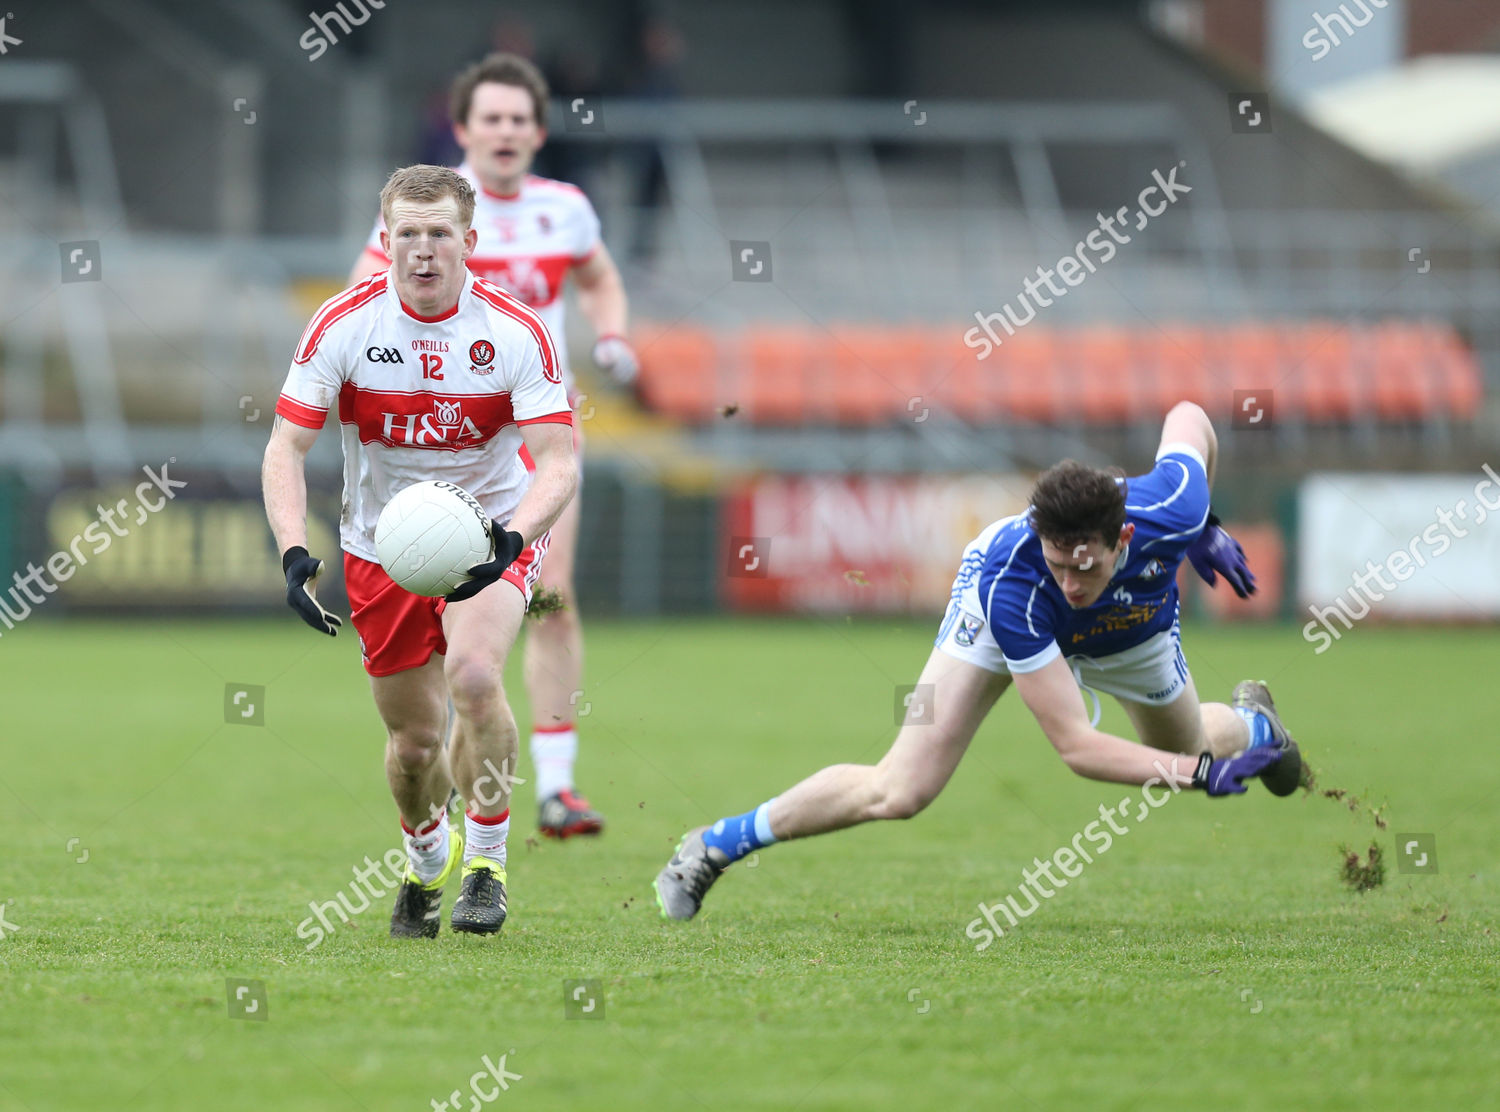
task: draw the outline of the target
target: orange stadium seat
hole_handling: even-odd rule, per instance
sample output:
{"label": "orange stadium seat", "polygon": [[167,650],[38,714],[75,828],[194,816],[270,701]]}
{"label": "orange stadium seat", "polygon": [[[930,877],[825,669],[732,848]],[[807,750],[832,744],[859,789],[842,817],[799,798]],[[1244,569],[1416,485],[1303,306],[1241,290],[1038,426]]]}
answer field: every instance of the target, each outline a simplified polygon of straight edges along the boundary
{"label": "orange stadium seat", "polygon": [[860,424],[907,420],[910,414],[932,405],[924,394],[931,344],[927,330],[912,328],[842,326],[831,330],[827,340],[833,356],[836,385],[835,412],[840,424]]}
{"label": "orange stadium seat", "polygon": [[[903,326],[893,329],[889,337],[889,376],[891,385],[895,387],[895,415],[899,421],[910,419],[912,413],[934,404],[942,375],[946,369],[935,366],[936,338],[931,329],[924,326]],[[914,404],[913,399],[921,399]]]}
{"label": "orange stadium seat", "polygon": [[1325,322],[1295,328],[1292,333],[1294,366],[1300,377],[1304,415],[1312,423],[1333,423],[1351,420],[1359,413],[1368,411],[1368,385],[1360,380],[1370,373],[1367,365],[1356,370],[1355,358],[1369,346],[1359,341],[1348,327]]}
{"label": "orange stadium seat", "polygon": [[[1146,385],[1144,396],[1148,403],[1148,415],[1162,416],[1177,402],[1187,400],[1202,405],[1213,414],[1215,410],[1211,387],[1210,342],[1204,329],[1192,326],[1172,326],[1158,329],[1149,337],[1143,356],[1145,362],[1143,380]],[[1227,400],[1219,411],[1227,410]]]}
{"label": "orange stadium seat", "polygon": [[1005,339],[985,363],[993,378],[989,385],[1001,407],[997,418],[1004,422],[1020,421],[1052,424],[1060,421],[1076,401],[1076,392],[1066,380],[1061,370],[1060,345],[1049,331],[1028,327]]}
{"label": "orange stadium seat", "polygon": [[1449,417],[1458,420],[1468,420],[1476,416],[1483,394],[1480,369],[1473,355],[1454,331],[1444,326],[1429,325],[1429,342],[1433,348],[1436,360],[1440,403]]}
{"label": "orange stadium seat", "polygon": [[698,424],[709,420],[723,402],[739,403],[751,422],[776,425],[831,423],[856,426],[907,421],[923,409],[944,409],[968,422],[1117,425],[1157,419],[1179,400],[1194,400],[1220,421],[1229,417],[1235,391],[1273,390],[1277,417],[1331,425],[1370,415],[1384,422],[1421,420],[1442,413],[1460,420],[1472,418],[1483,396],[1479,365],[1451,327],[1443,324],[1394,322],[1364,327],[1319,320],[1302,324],[1262,323],[1213,328],[1192,325],[1018,330],[981,361],[956,326],[758,326],[725,338],[697,325],[643,326],[637,333],[642,355],[641,394],[646,404],[672,417]]}
{"label": "orange stadium seat", "polygon": [[982,349],[975,349],[963,343],[962,326],[938,326],[929,336],[928,353],[929,365],[928,388],[937,404],[956,417],[975,423],[989,423],[1000,418],[987,386],[992,378],[989,368],[990,359],[977,359]]}
{"label": "orange stadium seat", "polygon": [[1142,376],[1138,375],[1135,336],[1126,330],[1110,327],[1097,327],[1078,332],[1061,344],[1064,381],[1072,403],[1069,407],[1070,414],[1092,424],[1117,425],[1126,424],[1145,414],[1147,401],[1139,390]]}
{"label": "orange stadium seat", "polygon": [[827,370],[818,366],[813,340],[806,329],[782,326],[757,326],[748,330],[739,346],[740,360],[739,399],[753,422],[771,424],[803,424],[809,420],[810,385],[814,376]]}
{"label": "orange stadium seat", "polygon": [[826,341],[835,392],[833,411],[835,420],[842,425],[863,425],[879,422],[893,407],[887,395],[893,390],[882,378],[884,346],[881,337],[871,330],[851,327],[833,329]]}
{"label": "orange stadium seat", "polygon": [[1419,420],[1435,413],[1438,401],[1438,367],[1434,352],[1421,328],[1413,325],[1392,323],[1380,326],[1371,334],[1374,345],[1374,368],[1372,387],[1374,411],[1384,421]]}
{"label": "orange stadium seat", "polygon": [[1220,391],[1228,397],[1232,411],[1235,398],[1254,394],[1263,397],[1270,391],[1270,403],[1276,416],[1283,419],[1301,418],[1305,403],[1301,377],[1297,374],[1287,327],[1278,323],[1237,324],[1226,330],[1225,374]]}
{"label": "orange stadium seat", "polygon": [[703,423],[711,419],[716,408],[718,349],[712,332],[695,325],[678,324],[652,334],[638,332],[641,365],[640,386],[642,397],[648,406],[672,417],[693,423]]}

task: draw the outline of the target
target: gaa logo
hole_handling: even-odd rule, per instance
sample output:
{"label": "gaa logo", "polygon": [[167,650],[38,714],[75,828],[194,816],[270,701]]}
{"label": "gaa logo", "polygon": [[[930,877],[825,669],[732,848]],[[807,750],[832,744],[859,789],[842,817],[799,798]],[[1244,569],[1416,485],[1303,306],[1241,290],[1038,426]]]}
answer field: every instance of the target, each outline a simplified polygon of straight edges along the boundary
{"label": "gaa logo", "polygon": [[484,339],[472,343],[469,352],[471,363],[471,371],[476,374],[486,375],[492,373],[493,369],[491,365],[494,359],[495,351],[492,344]]}

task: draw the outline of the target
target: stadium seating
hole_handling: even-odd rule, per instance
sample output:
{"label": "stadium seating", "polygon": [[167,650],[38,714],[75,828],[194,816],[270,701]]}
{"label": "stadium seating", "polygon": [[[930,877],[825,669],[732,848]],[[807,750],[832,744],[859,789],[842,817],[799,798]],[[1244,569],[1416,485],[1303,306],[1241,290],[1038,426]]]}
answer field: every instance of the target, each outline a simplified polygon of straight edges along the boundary
{"label": "stadium seating", "polygon": [[724,405],[738,405],[749,422],[770,426],[874,426],[908,422],[925,410],[937,410],[976,424],[1124,426],[1155,418],[1174,402],[1187,398],[1205,406],[1215,418],[1227,419],[1237,394],[1273,396],[1277,419],[1329,426],[1369,420],[1387,424],[1472,419],[1482,399],[1482,375],[1475,357],[1450,326],[1433,322],[1393,321],[1358,325],[1312,322],[1021,329],[980,361],[952,326],[759,326],[719,331],[688,323],[643,326],[640,394],[648,408],[690,424],[706,424]]}

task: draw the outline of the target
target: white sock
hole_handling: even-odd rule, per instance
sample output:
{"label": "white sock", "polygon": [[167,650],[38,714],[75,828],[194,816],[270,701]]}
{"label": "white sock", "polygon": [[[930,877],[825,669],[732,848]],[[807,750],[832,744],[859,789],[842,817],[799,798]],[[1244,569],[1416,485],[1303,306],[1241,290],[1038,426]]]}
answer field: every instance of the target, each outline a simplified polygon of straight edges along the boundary
{"label": "white sock", "polygon": [[446,813],[413,831],[402,821],[403,836],[409,864],[412,870],[423,883],[430,883],[440,875],[447,862],[450,832]]}
{"label": "white sock", "polygon": [[506,863],[506,843],[509,827],[509,808],[499,816],[488,819],[478,819],[470,813],[465,813],[465,830],[466,840],[463,857],[466,866],[476,855],[495,862],[504,868]]}
{"label": "white sock", "polygon": [[578,738],[575,726],[571,723],[559,728],[535,729],[530,740],[530,748],[535,774],[537,800],[541,801],[573,787],[573,769],[577,754]]}

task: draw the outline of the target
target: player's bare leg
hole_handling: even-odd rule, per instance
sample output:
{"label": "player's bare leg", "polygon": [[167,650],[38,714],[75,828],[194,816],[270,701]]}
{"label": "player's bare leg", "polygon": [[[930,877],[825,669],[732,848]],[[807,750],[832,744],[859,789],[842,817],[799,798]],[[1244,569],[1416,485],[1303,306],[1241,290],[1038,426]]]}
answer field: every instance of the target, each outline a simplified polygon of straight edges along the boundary
{"label": "player's bare leg", "polygon": [[873,820],[911,818],[930,804],[947,784],[983,719],[1011,682],[1009,676],[993,673],[933,649],[918,684],[932,686],[931,723],[913,721],[920,712],[914,705],[888,753],[875,765],[840,764],[823,769],[752,812],[690,831],[654,884],[664,917],[687,920],[697,913],[705,893],[727,866],[755,849],[779,841],[825,833]]}
{"label": "player's bare leg", "polygon": [[424,665],[388,676],[371,678],[372,694],[387,730],[386,767],[388,782],[400,812],[408,862],[391,920],[391,936],[406,938],[431,938],[437,935],[443,888],[462,857],[463,837],[450,831],[446,808],[451,782],[443,745],[448,703],[441,658],[433,657]]}
{"label": "player's bare leg", "polygon": [[934,649],[917,683],[933,686],[931,723],[914,722],[912,710],[888,752],[874,766],[849,764],[826,767],[788,790],[770,803],[767,815],[773,835],[779,841],[825,833],[873,820],[904,819],[915,816],[936,798],[952,776],[983,719],[1010,684],[1010,677],[985,670]]}
{"label": "player's bare leg", "polygon": [[580,521],[580,498],[575,496],[551,528],[551,544],[541,570],[541,586],[560,593],[564,607],[533,622],[527,633],[524,660],[525,679],[533,712],[533,729],[530,746],[538,805],[538,824],[543,834],[564,839],[575,834],[598,834],[604,820],[575,789],[573,773],[578,744],[576,716],[580,697],[583,656],[583,637],[573,580]]}
{"label": "player's bare leg", "polygon": [[443,753],[444,730],[447,724],[447,695],[443,679],[441,658],[433,657],[424,666],[383,677],[370,677],[374,699],[387,731],[385,765],[388,782],[404,823],[411,828],[429,823],[446,800],[452,783]]}
{"label": "player's bare leg", "polygon": [[1301,778],[1301,752],[1284,729],[1265,685],[1248,681],[1235,686],[1235,706],[1219,703],[1199,703],[1191,675],[1183,692],[1171,703],[1161,707],[1120,699],[1142,742],[1154,748],[1192,754],[1206,751],[1218,760],[1261,745],[1275,745],[1287,751],[1284,757],[1261,774],[1260,779],[1274,794],[1285,796],[1295,790]]}
{"label": "player's bare leg", "polygon": [[1208,752],[1216,758],[1232,756],[1248,747],[1250,737],[1247,725],[1230,706],[1222,703],[1200,703],[1193,679],[1190,675],[1185,687],[1170,704],[1154,705],[1123,699],[1118,700],[1133,724],[1138,740],[1149,747],[1188,754]]}
{"label": "player's bare leg", "polygon": [[511,787],[516,767],[518,731],[503,688],[503,669],[524,617],[525,601],[520,591],[508,582],[498,582],[471,598],[445,607],[442,618],[448,648],[442,671],[457,720],[448,754],[453,781],[466,800],[463,888],[451,914],[455,931],[484,934],[498,933],[506,917],[505,870]]}

